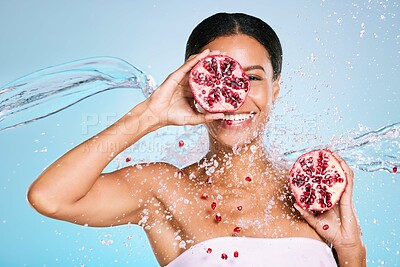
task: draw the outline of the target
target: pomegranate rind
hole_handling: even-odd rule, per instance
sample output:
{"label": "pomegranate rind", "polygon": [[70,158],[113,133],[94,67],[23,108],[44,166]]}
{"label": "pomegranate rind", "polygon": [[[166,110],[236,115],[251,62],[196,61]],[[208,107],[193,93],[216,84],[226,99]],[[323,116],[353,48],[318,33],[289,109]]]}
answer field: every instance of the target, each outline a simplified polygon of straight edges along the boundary
{"label": "pomegranate rind", "polygon": [[221,112],[234,112],[242,106],[250,90],[250,79],[241,66],[236,60],[228,56],[222,55],[212,55],[204,58],[197,63],[192,69],[189,75],[189,84],[194,97],[197,103],[205,110],[212,113]]}
{"label": "pomegranate rind", "polygon": [[314,150],[303,155],[298,158],[291,169],[289,181],[291,190],[299,206],[306,210],[319,212],[323,212],[332,209],[339,201],[347,185],[347,178],[339,160],[328,150]]}

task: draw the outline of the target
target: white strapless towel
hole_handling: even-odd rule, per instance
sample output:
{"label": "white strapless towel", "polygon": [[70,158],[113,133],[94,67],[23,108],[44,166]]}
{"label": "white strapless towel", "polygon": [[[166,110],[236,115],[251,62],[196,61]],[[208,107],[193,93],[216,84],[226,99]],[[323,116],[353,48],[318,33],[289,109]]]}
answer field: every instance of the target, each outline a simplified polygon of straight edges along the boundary
{"label": "white strapless towel", "polygon": [[337,267],[332,251],[325,243],[314,239],[298,237],[288,238],[259,238],[237,237],[218,237],[198,243],[184,252],[171,262],[167,267],[219,267],[217,266],[263,267]]}

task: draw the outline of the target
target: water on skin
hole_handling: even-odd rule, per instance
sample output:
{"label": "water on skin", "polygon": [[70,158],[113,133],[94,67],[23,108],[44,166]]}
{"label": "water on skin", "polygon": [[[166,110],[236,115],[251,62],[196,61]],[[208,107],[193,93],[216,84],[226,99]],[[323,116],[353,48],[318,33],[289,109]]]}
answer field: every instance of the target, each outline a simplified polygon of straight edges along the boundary
{"label": "water on skin", "polygon": [[[22,126],[61,111],[87,98],[104,91],[125,88],[141,90],[145,96],[149,96],[156,87],[151,77],[123,60],[103,57],[81,60],[41,70],[23,77],[0,88],[0,131],[11,130],[15,127]],[[344,135],[339,138],[332,138],[331,143],[292,151],[283,151],[272,138],[265,138],[265,145],[268,149],[271,158],[276,159],[276,164],[283,164],[289,166],[303,153],[310,150],[328,147],[337,152],[353,167],[368,172],[384,171],[395,173],[400,164],[400,123],[395,123],[374,131],[370,131],[355,137]],[[116,169],[141,162],[160,161],[167,161],[179,167],[185,166],[202,158],[207,151],[207,132],[203,126],[183,126],[177,135],[168,135],[174,137],[166,140],[164,133],[172,130],[168,127],[159,130],[151,136],[159,141],[151,143],[163,144],[162,148],[157,148],[157,153],[137,153],[143,150],[142,140],[126,150],[116,157],[113,162]],[[283,192],[277,199],[264,199],[268,204],[262,215],[253,220],[241,220],[236,227],[243,229],[271,224],[274,219],[271,215],[271,210],[275,208],[278,202],[284,200],[287,192]],[[158,234],[163,235],[162,230],[158,229],[155,224],[162,224],[171,219],[173,214],[165,213],[163,220],[152,224],[148,223],[149,216],[154,216],[144,208],[139,225],[146,230],[151,230],[155,227]],[[183,249],[190,247],[194,240],[182,231],[176,231],[174,246]],[[201,166],[211,175],[216,172],[223,173],[224,169],[219,166],[217,161],[212,159],[202,162]],[[101,240],[102,244],[109,246],[114,242],[112,236],[104,236]],[[191,205],[190,199],[178,198],[175,205]],[[277,237],[286,236],[282,229],[275,227],[273,235]],[[229,168],[230,156],[226,155],[225,170]],[[168,189],[160,178],[160,191]],[[224,199],[221,195],[216,201],[217,209]],[[153,205],[154,199],[151,199],[140,205]],[[234,208],[240,211],[250,207],[240,206]],[[245,147],[255,153],[258,147]],[[288,220],[292,219],[292,214],[283,214]],[[267,137],[273,127],[263,133]],[[221,223],[228,223],[222,214]],[[234,148],[232,153],[238,153],[240,148]],[[252,158],[248,158],[248,163],[252,163]],[[321,226],[328,230],[330,226]],[[179,172],[175,175],[179,179]],[[196,201],[203,201],[199,197]],[[138,163],[137,168],[142,168]],[[128,236],[128,241],[133,237]],[[158,212],[162,212],[161,206]]]}

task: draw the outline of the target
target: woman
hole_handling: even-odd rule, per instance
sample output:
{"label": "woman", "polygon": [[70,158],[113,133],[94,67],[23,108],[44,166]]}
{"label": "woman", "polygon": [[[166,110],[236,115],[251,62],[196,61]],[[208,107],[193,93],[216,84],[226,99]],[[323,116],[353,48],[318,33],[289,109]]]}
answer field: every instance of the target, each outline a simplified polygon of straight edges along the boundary
{"label": "woman", "polygon": [[[82,225],[97,226],[110,226],[131,223],[142,225],[147,234],[157,259],[161,265],[178,266],[302,266],[336,266],[331,247],[336,251],[339,266],[365,266],[365,249],[352,201],[353,173],[345,162],[339,158],[348,176],[349,183],[338,205],[332,210],[318,215],[302,210],[294,203],[287,186],[288,172],[273,164],[263,146],[263,131],[273,104],[279,94],[282,53],[280,42],[274,31],[264,21],[248,15],[219,13],[206,19],[195,28],[188,40],[185,63],[165,80],[150,97],[138,105],[111,126],[65,154],[42,173],[29,189],[28,198],[33,207],[46,216]],[[206,124],[209,135],[209,151],[201,160],[181,170],[167,163],[136,164],[110,173],[102,173],[107,164],[118,154],[147,134],[167,125],[193,125]],[[220,53],[233,57],[241,64],[251,80],[251,90],[244,104],[234,114],[208,113],[195,105],[188,84],[188,73],[201,58]]]}

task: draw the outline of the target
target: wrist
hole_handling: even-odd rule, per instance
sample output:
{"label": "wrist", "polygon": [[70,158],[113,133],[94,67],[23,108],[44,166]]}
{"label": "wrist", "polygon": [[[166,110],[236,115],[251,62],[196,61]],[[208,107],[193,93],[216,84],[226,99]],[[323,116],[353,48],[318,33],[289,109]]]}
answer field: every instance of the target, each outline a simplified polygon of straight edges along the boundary
{"label": "wrist", "polygon": [[148,127],[150,131],[153,131],[168,125],[168,121],[164,118],[163,120],[163,114],[159,114],[162,112],[157,112],[151,107],[150,103],[150,99],[146,99],[146,100],[142,102],[135,107],[135,112],[138,116],[142,124],[141,125]]}
{"label": "wrist", "polygon": [[337,254],[339,262],[339,266],[356,267],[366,266],[366,249],[365,245],[361,242],[353,246],[339,247],[335,247],[335,250]]}
{"label": "wrist", "polygon": [[110,146],[111,147],[117,147],[123,150],[131,145],[137,141],[145,135],[151,132],[156,130],[161,127],[160,121],[154,115],[147,107],[146,103],[142,102],[133,108],[127,113],[117,121],[99,134],[98,136],[107,136],[107,141],[116,145]]}

